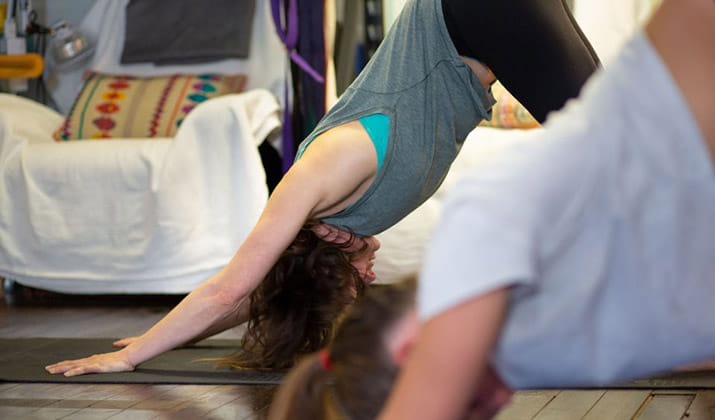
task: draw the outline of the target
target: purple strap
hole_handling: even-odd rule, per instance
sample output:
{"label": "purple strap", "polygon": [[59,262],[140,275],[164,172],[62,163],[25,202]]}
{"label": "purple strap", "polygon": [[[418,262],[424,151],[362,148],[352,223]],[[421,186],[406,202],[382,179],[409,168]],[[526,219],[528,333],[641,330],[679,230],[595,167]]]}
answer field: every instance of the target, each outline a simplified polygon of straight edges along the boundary
{"label": "purple strap", "polygon": [[271,3],[273,18],[279,37],[286,47],[289,54],[290,59],[315,80],[320,83],[325,83],[324,77],[311,67],[309,63],[299,55],[296,49],[298,41],[299,27],[297,4],[297,0],[288,0],[288,14],[285,20],[287,25],[283,26],[281,18],[280,7],[283,0],[272,0]]}
{"label": "purple strap", "polygon": [[[285,46],[289,54],[289,58],[299,67],[319,83],[324,83],[324,77],[311,67],[309,63],[299,55],[296,49],[298,42],[299,26],[298,19],[297,0],[288,0],[288,12],[285,21],[285,26],[283,25],[281,17],[281,7],[284,0],[271,0],[271,6],[274,23],[279,37]],[[283,135],[282,142],[282,167],[283,173],[287,172],[293,162],[295,146],[293,137],[291,116],[289,100],[290,100],[288,79],[286,81],[284,89],[285,100],[283,126],[282,131]]]}

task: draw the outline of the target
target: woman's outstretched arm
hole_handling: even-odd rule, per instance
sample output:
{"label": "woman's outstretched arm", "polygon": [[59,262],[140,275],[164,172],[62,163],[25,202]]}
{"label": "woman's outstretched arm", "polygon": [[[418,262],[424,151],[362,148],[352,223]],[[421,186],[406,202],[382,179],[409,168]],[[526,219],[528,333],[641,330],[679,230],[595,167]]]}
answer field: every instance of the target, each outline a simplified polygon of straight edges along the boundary
{"label": "woman's outstretched arm", "polygon": [[246,311],[247,298],[280,254],[288,245],[310,213],[314,199],[310,192],[292,187],[288,177],[279,192],[271,199],[259,221],[227,266],[193,291],[153,327],[119,351],[77,360],[60,362],[46,367],[50,373],[62,373],[69,376],[91,373],[131,370],[140,363],[213,330],[215,325],[224,325],[233,318],[240,322],[236,315]]}
{"label": "woman's outstretched arm", "polygon": [[89,373],[129,371],[139,364],[171,349],[229,325],[246,320],[249,295],[262,280],[280,255],[293,240],[305,221],[345,207],[374,176],[377,166],[376,156],[372,143],[360,126],[350,123],[317,138],[301,159],[294,165],[275,189],[256,225],[232,259],[222,270],[195,289],[161,320],[142,335],[131,340],[130,344],[118,351],[96,355],[82,359],[59,362],[45,367],[50,373],[71,376]]}

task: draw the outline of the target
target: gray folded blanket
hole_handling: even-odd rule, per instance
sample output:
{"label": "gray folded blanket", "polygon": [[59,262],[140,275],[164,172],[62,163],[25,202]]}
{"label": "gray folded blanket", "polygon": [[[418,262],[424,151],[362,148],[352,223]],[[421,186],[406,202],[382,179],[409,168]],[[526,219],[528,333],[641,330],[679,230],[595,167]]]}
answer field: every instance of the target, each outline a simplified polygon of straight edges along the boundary
{"label": "gray folded blanket", "polygon": [[249,54],[255,4],[254,0],[131,0],[126,8],[126,18],[125,39],[121,60],[122,64],[145,62],[152,62],[158,65],[193,64],[209,62],[230,58],[247,58]]}

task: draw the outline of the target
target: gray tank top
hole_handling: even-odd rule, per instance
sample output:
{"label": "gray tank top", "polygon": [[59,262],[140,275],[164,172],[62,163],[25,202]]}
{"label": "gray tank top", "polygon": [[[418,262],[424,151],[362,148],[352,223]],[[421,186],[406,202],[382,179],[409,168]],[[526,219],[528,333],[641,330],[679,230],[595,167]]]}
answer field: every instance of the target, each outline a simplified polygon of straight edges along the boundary
{"label": "gray tank top", "polygon": [[471,70],[460,58],[449,36],[443,18],[441,0],[414,0],[408,2],[397,20],[366,67],[330,110],[304,142],[333,127],[376,113],[383,113],[390,118],[389,143],[383,164],[373,183],[363,195],[348,208],[321,221],[362,236],[370,236],[381,232],[395,224],[433,195],[442,182],[468,134],[482,120],[491,116],[491,107],[494,101]]}

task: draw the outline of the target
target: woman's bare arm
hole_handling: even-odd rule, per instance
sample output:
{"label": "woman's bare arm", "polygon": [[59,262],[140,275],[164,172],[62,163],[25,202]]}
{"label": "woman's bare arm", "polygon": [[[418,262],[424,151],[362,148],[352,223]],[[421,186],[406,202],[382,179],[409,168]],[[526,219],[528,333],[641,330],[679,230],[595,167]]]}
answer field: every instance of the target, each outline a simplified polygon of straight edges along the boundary
{"label": "woman's bare arm", "polygon": [[712,157],[715,162],[715,119],[713,115],[715,108],[715,0],[665,0],[652,17],[646,28],[647,35],[664,62],[688,104],[693,115],[704,136]]}
{"label": "woman's bare arm", "polygon": [[51,373],[61,373],[70,376],[88,373],[125,371],[168,350],[245,319],[250,293],[262,280],[283,251],[292,241],[307,219],[338,211],[348,205],[357,193],[364,190],[376,173],[377,161],[372,143],[362,128],[351,123],[318,137],[298,163],[294,165],[275,189],[256,225],[232,259],[221,271],[195,289],[153,327],[120,350],[83,359],[59,362],[45,368]]}
{"label": "woman's bare arm", "polygon": [[[467,414],[471,393],[476,390],[484,374],[489,355],[496,341],[506,304],[506,290],[501,290],[472,300],[448,310],[430,320],[424,325],[413,351],[380,420],[405,419],[461,419]],[[704,135],[715,161],[715,120],[711,117],[715,104],[715,4],[712,0],[666,0],[647,26],[647,34],[669,70],[690,107],[696,121]]]}
{"label": "woman's bare arm", "polygon": [[291,185],[291,178],[287,177],[282,190],[271,199],[259,221],[227,266],[214,276],[195,289],[161,320],[146,332],[119,351],[78,360],[61,362],[48,367],[49,373],[63,373],[68,376],[94,372],[129,370],[138,364],[215,329],[219,326],[230,323],[232,314],[239,313],[246,303],[251,292],[295,235],[311,212],[314,203],[318,201],[313,190],[309,189],[302,191]]}
{"label": "woman's bare arm", "polygon": [[[227,314],[222,320],[217,322],[199,335],[193,338],[189,341],[180,345],[182,346],[190,346],[198,342],[213,336],[222,332],[240,325],[248,321],[249,314],[248,305],[242,305],[233,313]],[[127,346],[138,340],[142,336],[129,336],[117,340],[112,343],[114,347],[122,348]]]}
{"label": "woman's bare arm", "polygon": [[431,319],[422,326],[419,336],[387,405],[379,419],[384,420],[401,419],[462,420],[472,411],[470,406],[487,369],[490,355],[497,338],[505,311],[508,292],[505,288],[474,298]]}

